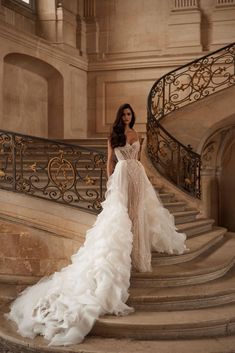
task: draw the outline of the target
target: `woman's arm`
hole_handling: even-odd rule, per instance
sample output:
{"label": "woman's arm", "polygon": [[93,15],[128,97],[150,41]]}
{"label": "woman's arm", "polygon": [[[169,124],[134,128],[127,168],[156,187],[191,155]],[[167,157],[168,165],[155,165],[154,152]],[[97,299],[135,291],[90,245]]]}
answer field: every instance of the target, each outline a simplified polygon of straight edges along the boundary
{"label": "woman's arm", "polygon": [[108,140],[108,148],[107,165],[107,173],[108,179],[113,172],[114,168],[113,154],[114,152],[109,139]]}
{"label": "woman's arm", "polygon": [[[136,139],[139,140],[140,144],[140,147],[141,145],[141,137],[138,132],[134,129],[132,130],[134,130],[136,135]],[[140,162],[141,148],[141,146],[140,148],[140,149],[138,153],[138,159]]]}

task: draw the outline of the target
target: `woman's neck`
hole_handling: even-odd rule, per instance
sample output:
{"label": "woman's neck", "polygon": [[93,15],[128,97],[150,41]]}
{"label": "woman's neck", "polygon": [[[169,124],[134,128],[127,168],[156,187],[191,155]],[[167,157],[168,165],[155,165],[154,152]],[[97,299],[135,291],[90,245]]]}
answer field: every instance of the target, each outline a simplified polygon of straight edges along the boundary
{"label": "woman's neck", "polygon": [[125,128],[124,132],[127,133],[133,130],[128,126],[125,126]]}

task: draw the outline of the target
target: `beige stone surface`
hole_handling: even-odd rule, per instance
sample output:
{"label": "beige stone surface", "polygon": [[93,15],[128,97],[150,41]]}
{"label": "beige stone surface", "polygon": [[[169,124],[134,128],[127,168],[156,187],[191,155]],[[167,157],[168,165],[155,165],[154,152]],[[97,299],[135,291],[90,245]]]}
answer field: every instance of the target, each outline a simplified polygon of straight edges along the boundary
{"label": "beige stone surface", "polygon": [[235,106],[234,98],[235,87],[233,86],[227,89],[210,96],[207,98],[184,107],[174,113],[167,116],[162,122],[163,126],[172,134],[185,145],[190,144],[193,148],[193,149],[199,153],[201,152],[202,145],[211,134],[220,127],[225,126],[234,122]]}
{"label": "beige stone surface", "polygon": [[235,170],[235,143],[233,142],[224,154],[222,164],[222,171],[220,181],[220,198],[221,202],[220,209],[220,223],[227,227],[231,231],[235,232],[235,221],[234,212],[235,206],[234,197],[231,197],[231,195],[235,195],[235,186],[234,182]]}
{"label": "beige stone surface", "polygon": [[147,341],[141,340],[123,339],[119,339],[96,337],[87,337],[82,344],[65,347],[48,347],[47,342],[40,337],[37,337],[33,340],[26,339],[19,336],[15,331],[14,327],[8,323],[3,323],[1,326],[1,341],[4,345],[5,341],[11,348],[12,353],[17,353],[17,349],[21,349],[22,352],[26,353],[39,352],[37,353],[47,352],[70,353],[74,352],[79,353],[145,353],[185,353],[233,353],[235,344],[235,340],[234,336],[200,339],[168,340]]}
{"label": "beige stone surface", "polygon": [[21,194],[11,193],[0,189],[1,200],[0,207],[0,213],[5,216],[18,218],[21,221],[26,223],[24,224],[34,225],[43,230],[49,231],[56,234],[70,239],[74,239],[81,243],[83,242],[85,231],[91,227],[95,220],[95,216],[71,207],[57,204],[53,204],[53,207],[48,207],[48,201]]}
{"label": "beige stone surface", "polygon": [[[13,131],[45,137],[62,138],[75,138],[87,136],[86,125],[86,88],[86,74],[84,74],[84,68],[88,66],[86,60],[80,57],[79,53],[73,49],[66,51],[50,46],[47,42],[32,35],[29,36],[22,32],[17,32],[12,28],[3,23],[0,23],[0,44],[1,50],[0,69],[0,84],[2,88],[6,86],[4,93],[1,97],[0,119],[2,128],[8,129]],[[79,122],[76,127],[72,126],[72,119],[77,119]],[[20,54],[24,54],[24,61],[19,59]],[[81,109],[77,109],[77,102],[80,102]],[[73,77],[73,82],[71,85],[71,77]],[[11,57],[11,62],[7,59]],[[77,116],[73,113],[77,111]]]}
{"label": "beige stone surface", "polygon": [[[2,18],[0,32],[1,57],[0,62],[0,86],[5,87],[0,112],[0,120],[5,128],[52,138],[84,138],[88,136],[106,136],[109,131],[110,125],[119,104],[128,101],[136,108],[138,119],[137,130],[145,132],[146,100],[151,84],[159,77],[179,65],[191,60],[209,48],[215,42],[222,45],[235,38],[232,30],[233,20],[233,10],[229,12],[229,18],[217,19],[215,12],[228,13],[228,9],[216,8],[212,0],[189,3],[185,3],[178,8],[173,1],[149,0],[106,1],[100,0],[94,6],[94,1],[83,2],[74,0],[60,2],[57,7],[55,1],[37,1],[36,13],[21,11],[13,1],[9,1],[10,6],[2,5]],[[39,60],[44,68],[41,73],[36,73],[28,68],[21,69],[16,61],[12,67],[3,59],[9,54],[14,53],[27,54],[29,62],[31,57]],[[61,75],[61,81],[45,78],[45,71],[48,64]],[[220,26],[223,20],[223,31],[213,30],[213,39],[210,38],[213,21]],[[12,84],[16,76],[16,85]]]}
{"label": "beige stone surface", "polygon": [[213,10],[212,15],[212,21],[211,40],[211,44],[210,46],[212,50],[220,47],[222,42],[223,43],[225,42],[229,43],[234,41],[235,35],[235,3],[225,0],[222,7],[217,5]]}

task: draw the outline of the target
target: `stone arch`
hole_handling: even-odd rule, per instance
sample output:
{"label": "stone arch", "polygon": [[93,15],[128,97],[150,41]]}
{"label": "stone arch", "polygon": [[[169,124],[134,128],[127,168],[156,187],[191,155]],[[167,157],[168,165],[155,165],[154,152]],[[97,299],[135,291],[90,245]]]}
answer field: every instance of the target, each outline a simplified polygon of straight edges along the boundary
{"label": "stone arch", "polygon": [[206,215],[215,219],[217,224],[225,227],[235,232],[235,219],[234,215],[235,203],[235,199],[233,196],[235,192],[235,115],[233,115],[213,127],[208,134],[207,138],[204,142],[201,153],[202,157],[202,199],[205,212]]}
{"label": "stone arch", "polygon": [[28,55],[17,53],[10,53],[4,57],[3,88],[3,118],[1,125],[3,129],[22,133],[32,135],[49,138],[63,138],[64,127],[63,116],[63,78],[59,71],[51,65],[40,59]]}

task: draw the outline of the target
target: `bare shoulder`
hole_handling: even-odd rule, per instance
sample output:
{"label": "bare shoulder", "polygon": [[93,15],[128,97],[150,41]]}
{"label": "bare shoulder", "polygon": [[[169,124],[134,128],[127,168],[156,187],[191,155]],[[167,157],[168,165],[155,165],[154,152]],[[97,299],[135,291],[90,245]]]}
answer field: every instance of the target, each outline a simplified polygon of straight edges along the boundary
{"label": "bare shoulder", "polygon": [[136,139],[138,139],[139,141],[140,137],[140,136],[138,132],[133,128],[133,131],[135,135]]}

